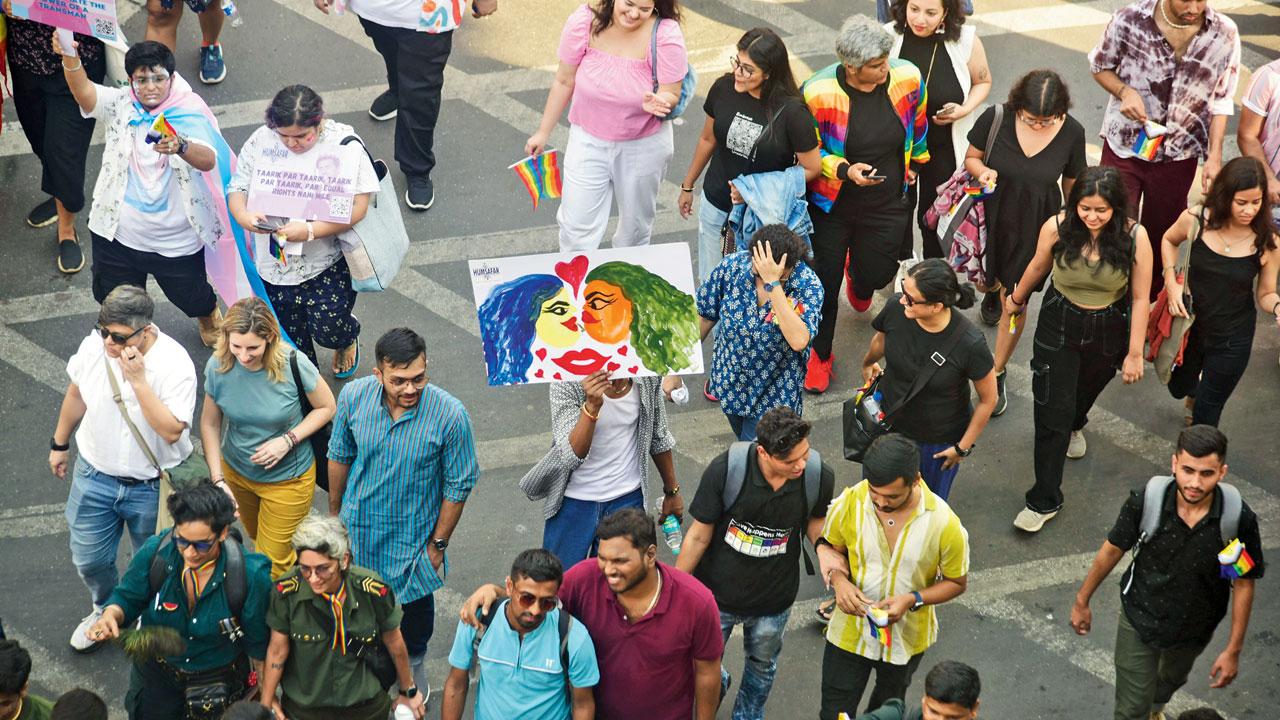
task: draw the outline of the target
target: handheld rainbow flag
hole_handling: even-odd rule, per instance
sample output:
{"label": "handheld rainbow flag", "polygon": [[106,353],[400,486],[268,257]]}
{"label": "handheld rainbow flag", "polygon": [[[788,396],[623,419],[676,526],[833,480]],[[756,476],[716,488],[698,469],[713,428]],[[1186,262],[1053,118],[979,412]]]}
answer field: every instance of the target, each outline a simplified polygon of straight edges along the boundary
{"label": "handheld rainbow flag", "polygon": [[149,144],[157,143],[166,138],[177,136],[177,132],[165,117],[162,111],[156,118],[148,132],[145,138],[145,142]]}
{"label": "handheld rainbow flag", "polygon": [[889,623],[888,612],[884,608],[868,607],[867,612],[868,625],[871,636],[887,649],[892,645],[892,628]]}
{"label": "handheld rainbow flag", "polygon": [[1249,573],[1255,565],[1244,544],[1237,538],[1230,542],[1218,555],[1221,577],[1231,580],[1238,579]]}
{"label": "handheld rainbow flag", "polygon": [[272,257],[278,261],[282,267],[287,267],[287,256],[284,248],[284,244],[278,241],[274,233],[269,235],[269,251]]}
{"label": "handheld rainbow flag", "polygon": [[561,171],[558,159],[559,151],[551,148],[536,156],[529,156],[509,166],[517,174],[532,198],[534,209],[538,208],[539,202],[543,197],[554,198],[561,197],[562,184]]}
{"label": "handheld rainbow flag", "polygon": [[1153,121],[1146,121],[1132,149],[1137,156],[1147,161],[1152,161],[1155,157],[1167,131],[1166,127]]}

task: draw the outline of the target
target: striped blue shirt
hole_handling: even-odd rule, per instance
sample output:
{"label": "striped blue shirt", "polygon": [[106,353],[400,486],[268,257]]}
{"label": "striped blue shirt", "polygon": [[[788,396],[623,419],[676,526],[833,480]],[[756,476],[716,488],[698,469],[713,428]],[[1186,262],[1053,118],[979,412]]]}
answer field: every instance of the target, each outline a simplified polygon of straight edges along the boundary
{"label": "striped blue shirt", "polygon": [[351,466],[342,502],[341,518],[351,534],[353,563],[379,572],[403,604],[417,600],[443,587],[448,570],[447,555],[439,575],[432,567],[426,552],[444,500],[464,504],[478,477],[479,469],[470,418],[460,401],[434,385],[426,385],[418,405],[393,421],[383,399],[383,387],[376,377],[370,376],[350,382],[339,394],[328,456],[329,460]]}

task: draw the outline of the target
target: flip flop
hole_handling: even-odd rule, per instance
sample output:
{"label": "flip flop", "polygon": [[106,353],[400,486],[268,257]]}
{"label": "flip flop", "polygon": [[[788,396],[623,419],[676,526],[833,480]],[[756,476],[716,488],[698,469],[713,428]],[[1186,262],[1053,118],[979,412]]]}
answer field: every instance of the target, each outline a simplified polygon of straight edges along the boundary
{"label": "flip flop", "polygon": [[338,371],[334,368],[334,375],[335,379],[346,379],[352,377],[356,372],[360,363],[361,355],[361,350],[358,340],[356,346],[356,353],[354,361],[348,369],[344,371]]}

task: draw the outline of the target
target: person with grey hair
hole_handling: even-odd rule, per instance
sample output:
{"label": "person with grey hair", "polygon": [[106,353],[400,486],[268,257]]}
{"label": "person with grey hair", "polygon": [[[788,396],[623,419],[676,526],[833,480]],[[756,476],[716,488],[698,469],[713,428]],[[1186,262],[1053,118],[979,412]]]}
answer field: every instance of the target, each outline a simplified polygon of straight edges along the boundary
{"label": "person with grey hair", "polygon": [[339,717],[349,720],[386,720],[393,704],[368,658],[376,654],[389,655],[401,690],[394,704],[406,706],[418,720],[424,716],[427,696],[414,686],[408,652],[400,628],[403,612],[393,593],[376,572],[352,564],[349,534],[339,518],[313,513],[300,523],[291,539],[299,564],[280,578],[272,595],[266,620],[271,632],[262,680],[260,704],[278,716],[296,720],[322,720]]}
{"label": "person with grey hair", "polygon": [[847,278],[846,297],[857,313],[869,310],[873,292],[890,284],[897,270],[899,249],[911,215],[904,199],[920,164],[928,163],[926,95],[920,70],[908,60],[888,57],[895,43],[892,34],[866,16],[854,15],[842,25],[835,51],[840,61],[818,71],[803,84],[802,94],[817,122],[823,173],[807,185],[812,225],[813,266],[824,289],[820,323],[806,367],[805,390],[817,393],[825,392],[832,378],[832,351],[841,283]]}
{"label": "person with grey hair", "polygon": [[197,382],[193,362],[183,347],[153,324],[154,302],[142,288],[121,284],[104,297],[96,324],[66,365],[70,380],[50,442],[49,467],[57,478],[67,477],[71,437],[74,432],[77,452],[65,514],[69,529],[72,561],[90,593],[93,609],[71,636],[70,645],[78,652],[86,652],[98,646],[84,632],[97,621],[118,580],[116,556],[123,529],[127,526],[135,552],[156,530],[161,469],[175,468],[193,452],[189,431],[194,414]]}

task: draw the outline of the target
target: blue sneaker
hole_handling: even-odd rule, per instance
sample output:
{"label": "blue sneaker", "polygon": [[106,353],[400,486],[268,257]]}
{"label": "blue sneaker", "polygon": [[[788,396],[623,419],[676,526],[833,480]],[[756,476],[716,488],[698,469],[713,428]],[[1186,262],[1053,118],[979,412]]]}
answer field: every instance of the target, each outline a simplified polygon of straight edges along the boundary
{"label": "blue sneaker", "polygon": [[226,77],[226,68],[220,43],[205,47],[202,47],[200,53],[200,67],[199,78],[203,84],[218,84]]}

